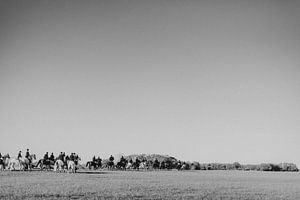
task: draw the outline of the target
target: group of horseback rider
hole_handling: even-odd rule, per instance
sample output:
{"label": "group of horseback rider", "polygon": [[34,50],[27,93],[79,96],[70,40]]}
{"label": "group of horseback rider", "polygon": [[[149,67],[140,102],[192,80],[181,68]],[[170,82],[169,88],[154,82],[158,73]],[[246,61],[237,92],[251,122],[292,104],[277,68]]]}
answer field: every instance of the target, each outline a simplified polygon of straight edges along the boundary
{"label": "group of horseback rider", "polygon": [[[60,160],[64,162],[65,163],[67,163],[68,160],[72,160],[77,166],[79,159],[80,161],[79,155],[75,153],[71,153],[70,155],[66,155],[65,152],[60,152],[59,156],[56,159],[55,157],[53,151],[49,157],[49,152],[46,152],[43,157],[43,159],[39,160],[36,165],[37,167],[39,164],[49,166],[54,164],[56,160]],[[33,159],[31,154],[30,153],[29,149],[27,149],[25,154],[25,158],[28,159],[30,165],[31,163],[32,165],[32,159]],[[23,158],[22,153],[22,151],[19,151],[17,157],[18,160],[20,160]],[[3,157],[1,153],[0,154],[0,162],[3,161]]]}
{"label": "group of horseback rider", "polygon": [[[30,165],[32,163],[32,159],[31,155],[29,151],[29,149],[27,149],[25,154],[25,158],[28,159]],[[19,151],[17,158],[18,160],[22,159],[22,151]]]}
{"label": "group of horseback rider", "polygon": [[78,154],[74,153],[71,153],[69,157],[69,155],[65,155],[65,152],[60,152],[59,157],[58,155],[57,160],[62,160],[60,161],[67,162],[68,160],[75,161],[73,162],[77,165],[79,160],[81,159],[79,158]]}
{"label": "group of horseback rider", "polygon": [[[96,159],[96,156],[94,155],[92,159],[92,160],[87,162],[86,167],[88,167],[90,169],[95,168],[93,169],[97,169],[101,167],[102,167],[102,160],[99,155]],[[109,168],[110,165],[111,166],[115,165],[114,164],[114,157],[111,155],[108,160],[109,162],[107,163]]]}

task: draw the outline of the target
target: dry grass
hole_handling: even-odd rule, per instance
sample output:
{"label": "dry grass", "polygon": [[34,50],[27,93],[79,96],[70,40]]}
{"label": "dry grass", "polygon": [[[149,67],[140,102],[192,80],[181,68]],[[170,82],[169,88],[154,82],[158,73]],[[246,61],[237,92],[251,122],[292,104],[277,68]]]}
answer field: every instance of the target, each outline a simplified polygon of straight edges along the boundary
{"label": "dry grass", "polygon": [[30,199],[34,198],[39,199],[208,199],[206,200],[215,199],[268,199],[273,200],[280,199],[300,199],[300,173],[286,173],[231,171],[163,171],[141,172],[115,172],[105,171],[91,174],[87,173],[80,173],[74,174],[47,172],[6,172],[0,172],[0,199]]}

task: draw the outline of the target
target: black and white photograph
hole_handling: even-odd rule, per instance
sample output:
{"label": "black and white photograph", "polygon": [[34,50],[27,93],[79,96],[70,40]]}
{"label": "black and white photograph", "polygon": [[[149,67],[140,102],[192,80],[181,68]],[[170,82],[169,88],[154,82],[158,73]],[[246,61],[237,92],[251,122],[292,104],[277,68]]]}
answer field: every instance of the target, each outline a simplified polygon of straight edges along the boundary
{"label": "black and white photograph", "polygon": [[182,199],[209,200],[296,200],[300,198],[300,0],[0,0],[0,200],[43,199],[145,199],[149,200]]}

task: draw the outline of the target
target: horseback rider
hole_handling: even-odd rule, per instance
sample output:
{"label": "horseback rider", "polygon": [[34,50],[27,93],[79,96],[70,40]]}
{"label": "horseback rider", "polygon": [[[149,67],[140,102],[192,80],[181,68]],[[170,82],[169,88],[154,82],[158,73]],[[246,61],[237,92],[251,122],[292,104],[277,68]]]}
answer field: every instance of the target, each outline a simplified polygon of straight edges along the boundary
{"label": "horseback rider", "polygon": [[78,154],[74,153],[74,162],[77,166],[78,164],[79,158]]}
{"label": "horseback rider", "polygon": [[93,161],[95,164],[96,160],[95,154],[92,159],[92,163]]}
{"label": "horseback rider", "polygon": [[77,160],[78,162],[79,158],[78,154],[74,153],[75,160]]}
{"label": "horseback rider", "polygon": [[54,163],[55,159],[53,152],[52,152],[49,158],[49,160],[53,161]]}
{"label": "horseback rider", "polygon": [[65,152],[63,152],[62,155],[62,161],[65,162]]}
{"label": "horseback rider", "polygon": [[28,148],[25,155],[25,158],[30,159],[30,155],[29,150]]}
{"label": "horseback rider", "polygon": [[74,161],[75,159],[74,153],[71,153],[70,156],[70,160]]}
{"label": "horseback rider", "polygon": [[96,162],[99,168],[100,166],[101,168],[102,162],[101,164],[102,160],[99,155]]}
{"label": "horseback rider", "polygon": [[49,160],[48,152],[46,152],[45,156],[44,154],[44,158],[45,162],[47,160]]}
{"label": "horseback rider", "polygon": [[123,156],[120,158],[120,162],[123,163],[127,161]]}
{"label": "horseback rider", "polygon": [[18,159],[22,158],[22,153],[23,152],[19,151],[17,158]]}
{"label": "horseback rider", "polygon": [[114,157],[111,155],[109,159],[110,162],[113,162],[114,161]]}
{"label": "horseback rider", "polygon": [[63,161],[63,155],[61,151],[58,157],[58,161],[59,160]]}
{"label": "horseback rider", "polygon": [[27,158],[29,162],[29,166],[31,163],[32,159],[29,152],[29,149],[27,149],[25,156],[25,158]]}

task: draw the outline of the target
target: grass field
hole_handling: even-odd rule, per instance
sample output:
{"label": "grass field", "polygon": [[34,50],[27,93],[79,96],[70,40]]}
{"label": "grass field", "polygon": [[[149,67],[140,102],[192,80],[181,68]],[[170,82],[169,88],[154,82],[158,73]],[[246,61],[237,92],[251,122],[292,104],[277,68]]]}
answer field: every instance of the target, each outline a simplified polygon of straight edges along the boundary
{"label": "grass field", "polygon": [[5,171],[0,173],[0,199],[105,199],[208,199],[252,199],[292,199],[290,200],[300,199],[300,173],[296,173],[237,171],[150,171],[146,172],[118,171],[102,171],[95,173],[90,173],[84,172],[73,174],[35,171],[33,172],[13,172]]}

